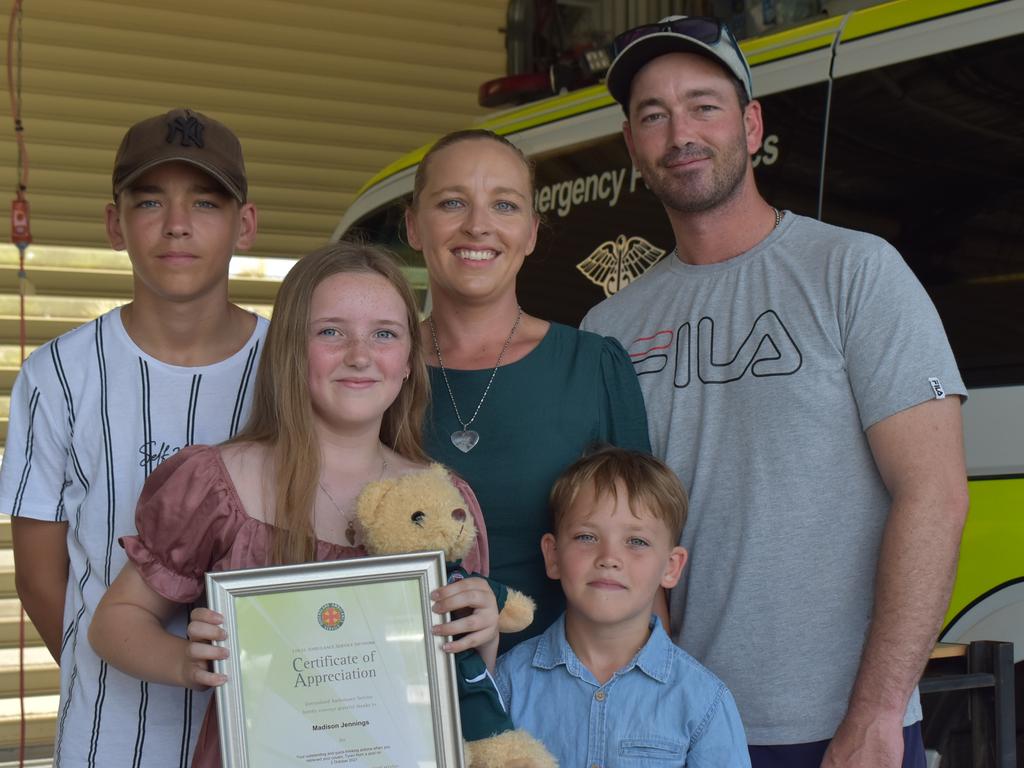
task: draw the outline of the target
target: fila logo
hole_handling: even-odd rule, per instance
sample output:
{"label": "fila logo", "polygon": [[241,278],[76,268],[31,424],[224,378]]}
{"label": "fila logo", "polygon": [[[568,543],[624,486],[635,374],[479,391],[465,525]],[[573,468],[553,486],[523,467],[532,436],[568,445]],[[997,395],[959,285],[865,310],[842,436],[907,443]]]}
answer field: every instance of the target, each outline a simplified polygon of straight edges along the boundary
{"label": "fila logo", "polygon": [[944,399],[946,395],[939,379],[931,376],[928,381],[933,391],[935,399],[939,400]]}
{"label": "fila logo", "polygon": [[750,331],[734,351],[715,341],[715,321],[709,317],[702,317],[697,325],[695,345],[690,322],[683,323],[676,331],[664,330],[649,336],[639,338],[630,345],[628,351],[638,375],[659,373],[668,366],[670,357],[674,358],[674,387],[682,388],[688,387],[694,376],[703,384],[721,384],[739,380],[749,373],[756,377],[792,375],[802,366],[802,356],[795,342],[777,314],[769,309],[756,318]]}
{"label": "fila logo", "polygon": [[204,148],[203,135],[204,125],[195,117],[190,115],[186,118],[179,117],[168,121],[168,134],[166,140],[169,144],[174,143],[175,139],[180,137],[180,146],[185,147],[191,147]]}

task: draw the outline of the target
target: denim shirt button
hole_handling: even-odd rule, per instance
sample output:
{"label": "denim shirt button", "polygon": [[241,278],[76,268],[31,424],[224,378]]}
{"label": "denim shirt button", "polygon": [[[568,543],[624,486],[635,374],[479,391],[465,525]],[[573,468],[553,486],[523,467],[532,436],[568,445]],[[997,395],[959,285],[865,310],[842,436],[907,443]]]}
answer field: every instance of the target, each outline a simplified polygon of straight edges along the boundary
{"label": "denim shirt button", "polygon": [[605,693],[602,691],[598,691],[595,695],[595,699],[600,702],[605,700]]}

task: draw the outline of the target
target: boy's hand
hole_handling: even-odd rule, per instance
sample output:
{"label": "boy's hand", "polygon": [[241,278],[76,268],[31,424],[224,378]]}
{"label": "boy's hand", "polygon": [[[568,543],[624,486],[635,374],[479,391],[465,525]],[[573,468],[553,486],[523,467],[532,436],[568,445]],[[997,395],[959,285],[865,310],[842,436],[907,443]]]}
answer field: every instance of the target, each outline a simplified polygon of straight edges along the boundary
{"label": "boy's hand", "polygon": [[433,627],[433,635],[449,635],[459,638],[444,643],[444,651],[453,653],[490,644],[498,638],[498,611],[495,596],[487,582],[483,578],[471,577],[443,586],[430,594],[435,601],[431,609],[438,614],[452,613],[452,621]]}
{"label": "boy's hand", "polygon": [[182,669],[183,684],[191,689],[201,690],[222,685],[227,681],[227,676],[211,671],[211,661],[217,659],[226,659],[229,654],[227,648],[211,645],[214,640],[224,641],[227,637],[227,632],[222,628],[223,620],[222,615],[207,608],[196,608],[191,612],[187,632],[189,640]]}

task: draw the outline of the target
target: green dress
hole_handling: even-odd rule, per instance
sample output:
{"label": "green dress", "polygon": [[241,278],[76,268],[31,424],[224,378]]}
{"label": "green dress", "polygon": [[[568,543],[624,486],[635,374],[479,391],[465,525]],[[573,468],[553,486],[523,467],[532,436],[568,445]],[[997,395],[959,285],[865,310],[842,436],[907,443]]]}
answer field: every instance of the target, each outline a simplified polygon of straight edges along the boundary
{"label": "green dress", "polygon": [[[539,540],[550,528],[548,496],[556,477],[591,445],[602,442],[649,452],[646,416],[641,391],[628,355],[616,340],[554,323],[536,348],[521,360],[501,367],[471,429],[479,433],[479,443],[467,454],[452,445],[450,433],[461,429],[439,368],[430,368],[432,395],[425,431],[427,453],[468,481],[479,500],[486,524],[490,551],[490,577],[532,597],[538,605],[533,624],[521,633],[502,635],[501,652],[524,639],[543,632],[564,610],[564,599],[558,582],[546,578]],[[471,418],[493,369],[468,371],[448,370],[448,379],[463,418]]]}

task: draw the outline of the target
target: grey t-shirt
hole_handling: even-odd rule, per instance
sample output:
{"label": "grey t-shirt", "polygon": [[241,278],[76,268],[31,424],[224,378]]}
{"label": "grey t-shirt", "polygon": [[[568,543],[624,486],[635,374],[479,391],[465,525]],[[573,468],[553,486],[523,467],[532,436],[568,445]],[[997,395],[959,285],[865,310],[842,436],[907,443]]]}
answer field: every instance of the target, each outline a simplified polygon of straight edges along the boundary
{"label": "grey t-shirt", "polygon": [[[591,310],[581,327],[620,339],[632,358],[645,397],[652,449],[675,470],[691,495],[691,509],[681,542],[692,554],[682,580],[671,596],[671,634],[681,646],[722,678],[735,695],[750,744],[797,743],[831,738],[845,712],[872,609],[875,568],[890,498],[873,461],[864,430],[894,413],[936,397],[966,393],[934,305],[899,254],[884,240],[787,213],[779,227],[749,252],[715,265],[688,266],[671,254],[633,285]],[[906,725],[921,718],[916,694],[908,706]]]}

